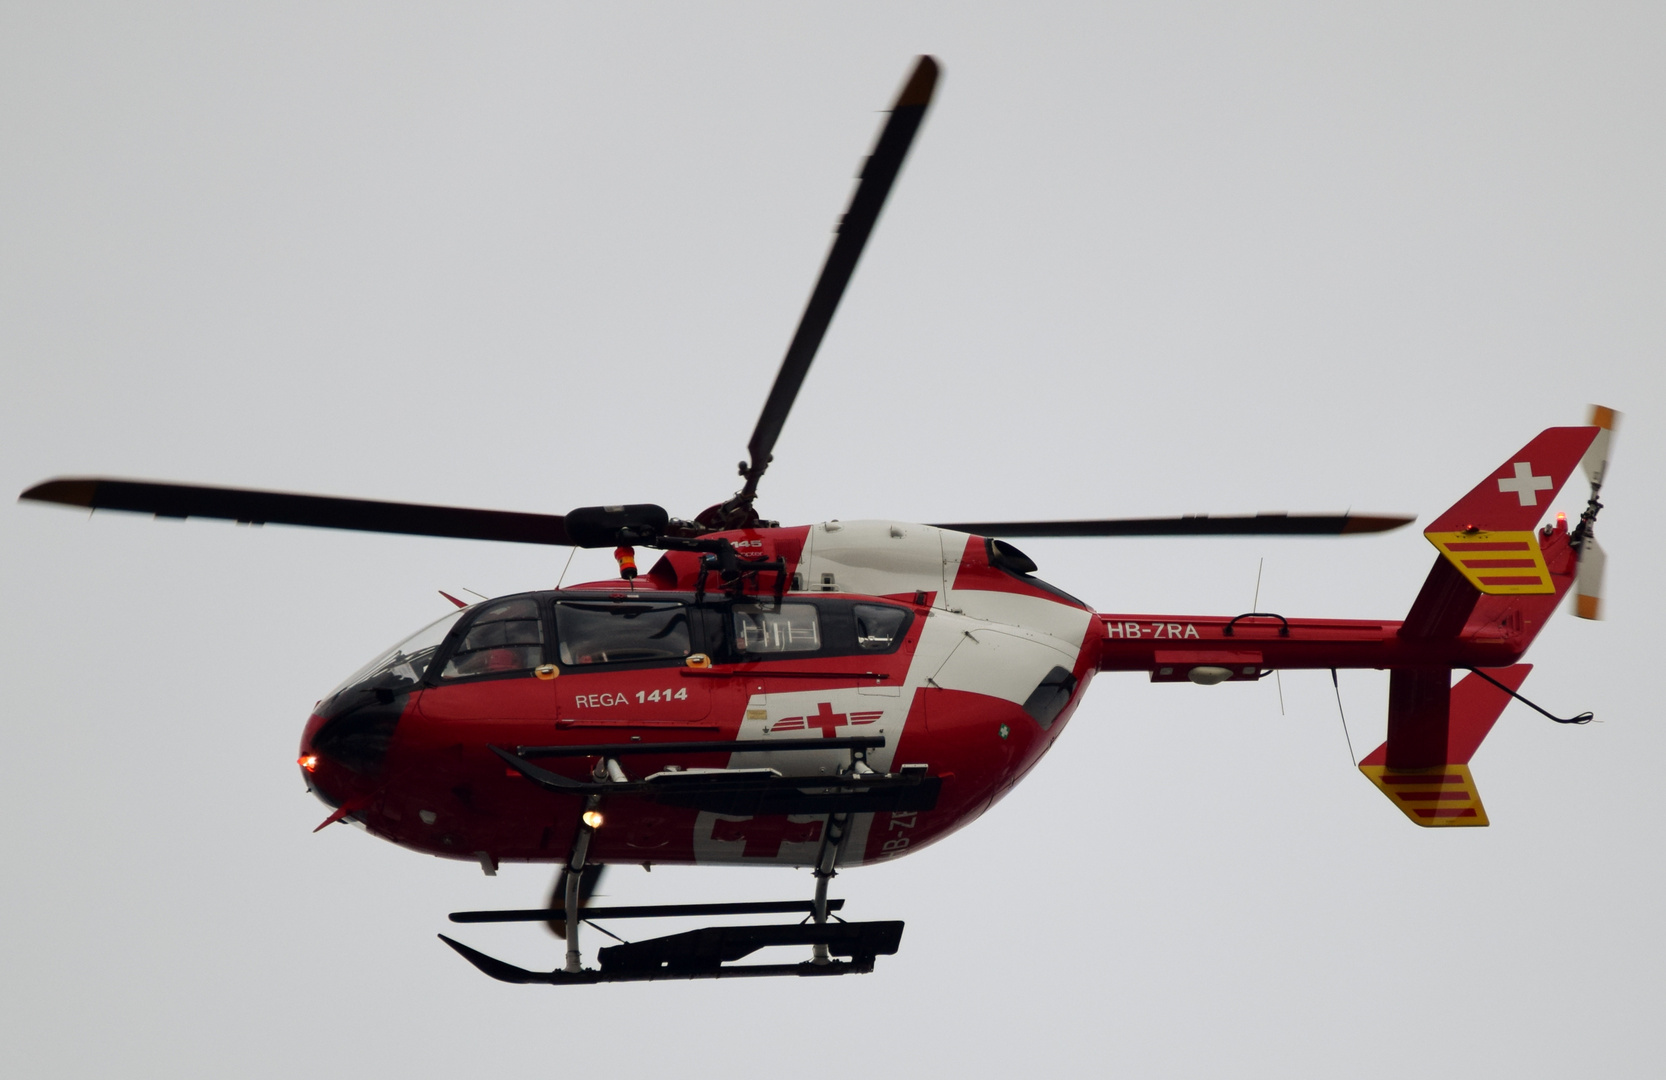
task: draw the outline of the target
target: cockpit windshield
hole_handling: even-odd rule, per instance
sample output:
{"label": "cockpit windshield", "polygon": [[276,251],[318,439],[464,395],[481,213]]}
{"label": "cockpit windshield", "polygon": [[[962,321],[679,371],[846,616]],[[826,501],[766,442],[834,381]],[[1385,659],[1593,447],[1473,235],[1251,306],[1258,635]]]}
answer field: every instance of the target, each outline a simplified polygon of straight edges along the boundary
{"label": "cockpit windshield", "polygon": [[421,681],[436,651],[456,624],[471,609],[460,609],[436,621],[380,655],[347,679],[331,693],[332,697],[353,686],[374,683],[390,689],[403,690]]}

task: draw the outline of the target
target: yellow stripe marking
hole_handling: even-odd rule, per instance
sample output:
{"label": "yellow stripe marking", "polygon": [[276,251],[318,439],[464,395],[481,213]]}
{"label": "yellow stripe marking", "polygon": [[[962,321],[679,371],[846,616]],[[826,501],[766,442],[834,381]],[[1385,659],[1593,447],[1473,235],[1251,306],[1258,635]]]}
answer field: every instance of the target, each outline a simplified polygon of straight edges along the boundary
{"label": "yellow stripe marking", "polygon": [[[1545,594],[1556,591],[1534,531],[1467,531],[1425,532],[1426,538],[1482,593],[1492,595]],[[1501,568],[1472,564],[1501,560],[1532,560],[1532,567]],[[1469,544],[1504,545],[1526,545],[1515,550],[1465,551]],[[1532,581],[1505,583],[1485,583],[1482,578],[1532,578]]]}
{"label": "yellow stripe marking", "polygon": [[1361,765],[1359,770],[1369,779],[1412,821],[1422,827],[1485,827],[1489,822],[1468,765],[1446,764],[1418,770],[1393,769],[1379,765]]}

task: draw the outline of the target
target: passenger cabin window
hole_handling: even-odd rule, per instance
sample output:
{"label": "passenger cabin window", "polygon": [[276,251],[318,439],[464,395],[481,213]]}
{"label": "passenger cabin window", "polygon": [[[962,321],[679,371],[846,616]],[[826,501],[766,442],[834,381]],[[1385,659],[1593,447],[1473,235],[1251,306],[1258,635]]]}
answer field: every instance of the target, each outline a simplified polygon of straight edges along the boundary
{"label": "passenger cabin window", "polygon": [[543,662],[543,629],[536,600],[524,597],[483,606],[457,645],[441,672],[441,678],[452,679],[531,670]]}
{"label": "passenger cabin window", "polygon": [[855,604],[853,609],[858,647],[865,651],[882,651],[891,649],[895,644],[909,615],[904,609],[870,604]]}
{"label": "passenger cabin window", "polygon": [[635,662],[680,661],[691,654],[690,622],[686,608],[682,604],[650,603],[590,603],[562,602],[555,605],[560,662],[565,665]]}
{"label": "passenger cabin window", "polygon": [[736,605],[732,611],[735,651],[742,655],[818,651],[822,644],[817,609],[809,603],[783,603],[779,605]]}

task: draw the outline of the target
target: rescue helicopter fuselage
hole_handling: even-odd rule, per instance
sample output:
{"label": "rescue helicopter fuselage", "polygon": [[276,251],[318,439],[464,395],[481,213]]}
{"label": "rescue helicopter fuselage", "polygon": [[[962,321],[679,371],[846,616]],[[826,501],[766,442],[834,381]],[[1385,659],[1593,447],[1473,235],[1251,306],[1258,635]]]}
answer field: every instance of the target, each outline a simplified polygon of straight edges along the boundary
{"label": "rescue helicopter fuselage", "polygon": [[[751,576],[744,591],[698,593],[698,556],[672,551],[642,577],[497,598],[451,614],[375,661],[318,704],[302,735],[302,771],[317,796],[375,834],[420,851],[481,861],[566,860],[577,820],[556,794],[528,781],[488,748],[536,747],[536,753],[640,743],[615,759],[631,781],[718,768],[736,775],[762,769],[798,778],[844,775],[852,763],[843,739],[866,736],[881,742],[861,752],[867,768],[883,776],[911,767],[940,785],[932,808],[854,814],[838,865],[870,864],[914,851],[975,819],[1031,768],[1065,727],[1098,662],[1105,626],[1084,604],[1033,577],[1028,560],[1007,544],[929,526],[888,522],[829,522],[811,527],[744,530],[724,536],[745,559],[785,562],[785,569]],[[748,815],[622,799],[605,801],[588,856],[592,863],[810,864],[821,842],[827,813]],[[548,768],[581,782],[590,779],[606,750],[566,755]],[[759,749],[689,754],[687,742],[757,742]],[[835,746],[774,752],[775,743],[811,740]],[[777,572],[789,580],[779,600],[773,592]]]}

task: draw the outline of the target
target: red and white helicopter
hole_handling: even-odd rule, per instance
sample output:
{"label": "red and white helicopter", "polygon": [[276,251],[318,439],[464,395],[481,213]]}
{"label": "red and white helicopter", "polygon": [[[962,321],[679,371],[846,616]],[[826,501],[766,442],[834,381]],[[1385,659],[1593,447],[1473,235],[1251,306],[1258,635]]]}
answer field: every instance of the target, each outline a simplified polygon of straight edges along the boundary
{"label": "red and white helicopter", "polygon": [[[1413,823],[1429,827],[1488,824],[1467,762],[1530,670],[1518,660],[1577,579],[1577,615],[1596,618],[1602,557],[1592,534],[1615,413],[1596,408],[1591,425],[1542,431],[1424,531],[1440,554],[1407,616],[1399,620],[1310,620],[1259,612],[1217,616],[1100,613],[1034,576],[1035,564],[1007,541],[1013,537],[1359,533],[1395,528],[1411,518],[1289,515],[930,524],[862,520],[787,527],[759,518],[753,503],[784,421],[933,95],[938,65],[920,57],[883,126],[752,437],[739,493],[685,521],[652,504],[593,507],[542,515],[99,478],[53,479],[22,493],[26,500],[151,514],[578,547],[616,547],[620,578],[464,604],[369,663],[318,702],[302,733],[300,766],[308,788],[344,819],[405,847],[496,867],[503,861],[550,861],[563,867],[551,908],[453,914],[454,922],[549,921],[566,937],[566,963],[551,972],[526,971],[444,938],[484,972],[505,981],[550,983],[863,972],[899,947],[901,921],[842,922],[827,887],[837,870],[901,857],[973,821],[1022,779],[1059,737],[1096,672],[1145,672],[1153,682],[1244,682],[1284,668],[1390,670],[1388,739],[1358,766]],[[599,867],[619,863],[774,864],[813,868],[813,900],[587,908]],[[596,968],[582,965],[580,923],[609,918],[796,913],[803,922],[724,925],[601,948]],[[1592,493],[1578,524],[1538,525],[1561,486],[1583,462]],[[804,963],[736,964],[765,946],[810,947]],[[636,571],[636,546],[664,553],[644,574]]]}

